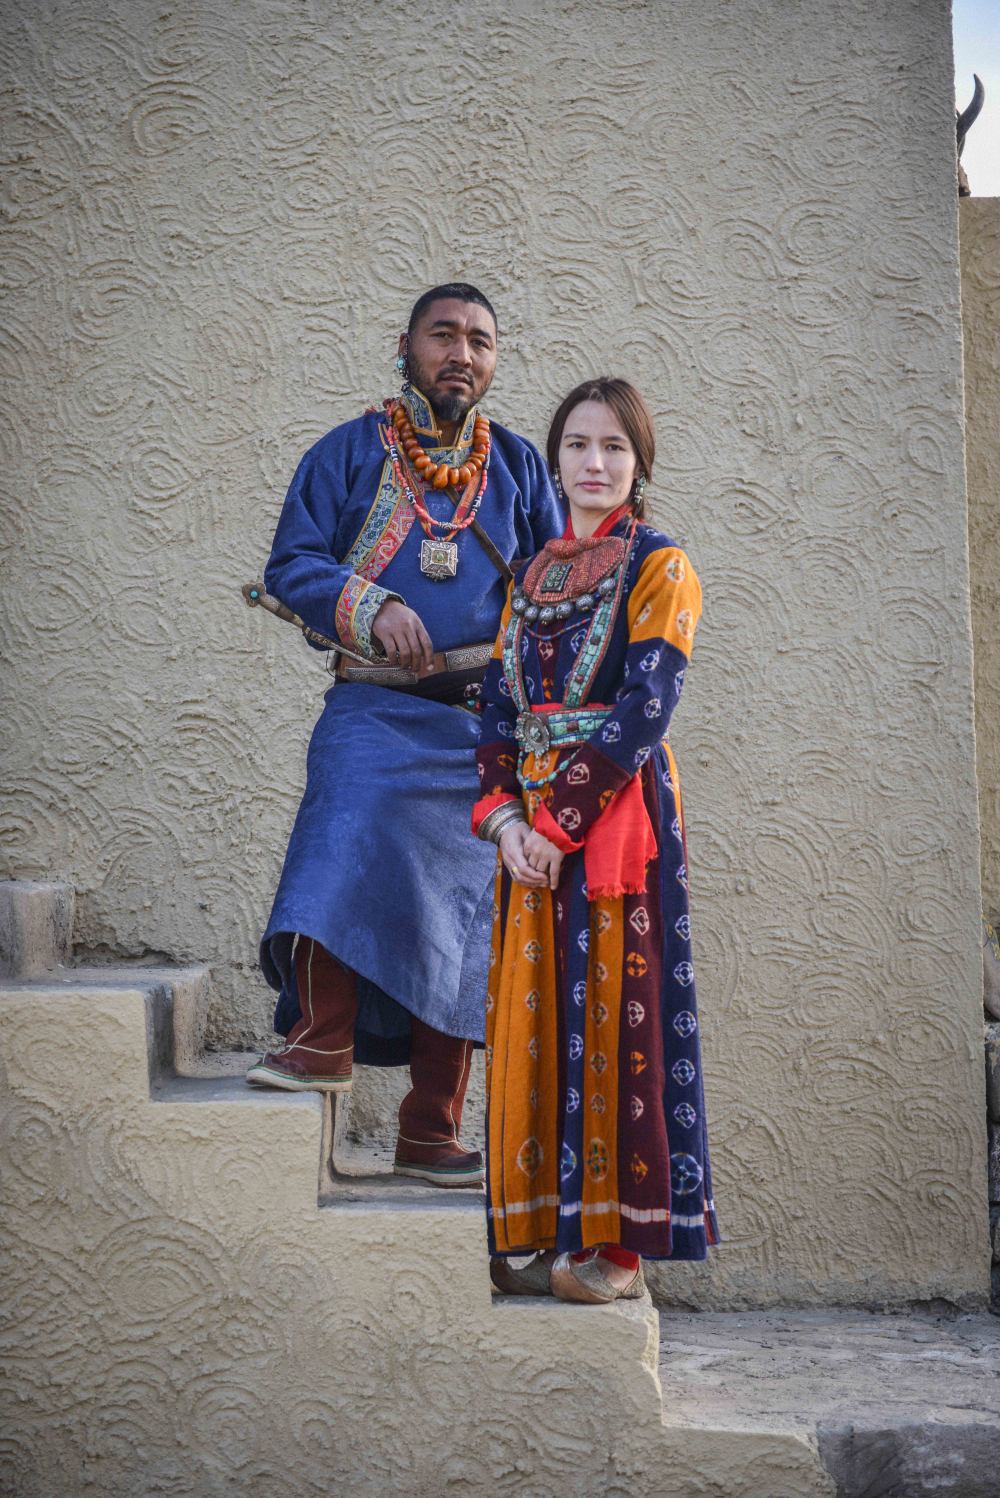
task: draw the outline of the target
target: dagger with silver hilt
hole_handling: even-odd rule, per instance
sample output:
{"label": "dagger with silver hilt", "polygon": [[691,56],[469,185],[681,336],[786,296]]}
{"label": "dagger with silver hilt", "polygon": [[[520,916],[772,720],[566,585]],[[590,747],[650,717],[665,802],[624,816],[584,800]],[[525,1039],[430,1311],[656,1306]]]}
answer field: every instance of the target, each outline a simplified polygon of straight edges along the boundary
{"label": "dagger with silver hilt", "polygon": [[275,597],[269,595],[263,582],[245,583],[240,590],[248,606],[252,608],[261,607],[276,617],[292,624],[300,630],[306,639],[322,647],[367,666],[371,666],[373,662],[371,658],[355,653],[342,645],[307,626],[302,619]]}

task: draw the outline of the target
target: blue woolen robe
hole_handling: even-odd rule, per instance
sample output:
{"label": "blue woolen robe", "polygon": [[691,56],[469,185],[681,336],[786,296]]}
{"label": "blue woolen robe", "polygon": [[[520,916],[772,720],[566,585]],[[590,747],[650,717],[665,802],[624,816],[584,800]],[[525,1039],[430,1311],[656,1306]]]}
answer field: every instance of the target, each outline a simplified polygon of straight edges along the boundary
{"label": "blue woolen robe", "polygon": [[[280,990],[274,1028],[286,1035],[301,1015],[291,955],[296,933],[312,937],[358,975],[359,1011],[355,1034],[355,1060],[371,1064],[403,1064],[409,1057],[410,1014],[448,1034],[483,1041],[496,850],[470,836],[470,813],[479,788],[475,757],[479,720],[465,710],[378,686],[340,681],[330,690],[309,746],[306,784],[261,950],[261,967],[270,986]],[[365,656],[379,654],[370,626],[386,598],[400,598],[420,615],[437,651],[495,639],[507,590],[499,574],[469,529],[459,533],[457,577],[433,582],[419,570],[424,532],[400,493],[386,452],[384,414],[370,412],[327,433],[302,459],[286,497],[265,575],[266,588],[318,632]],[[542,458],[531,444],[494,423],[487,487],[476,518],[506,559],[534,555],[565,523]],[[431,407],[414,389],[405,397],[418,439],[431,457],[458,466],[471,447],[475,411],[468,413],[454,449],[439,449]],[[455,509],[445,496],[429,490],[424,500],[434,518],[450,519]]]}

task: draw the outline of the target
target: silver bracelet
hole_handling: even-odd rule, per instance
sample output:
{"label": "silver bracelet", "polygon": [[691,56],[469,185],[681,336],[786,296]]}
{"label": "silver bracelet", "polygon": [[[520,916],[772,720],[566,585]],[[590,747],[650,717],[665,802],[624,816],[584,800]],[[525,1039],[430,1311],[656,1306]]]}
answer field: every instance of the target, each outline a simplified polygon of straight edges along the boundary
{"label": "silver bracelet", "polygon": [[480,839],[499,845],[500,837],[505,830],[516,822],[528,822],[523,803],[519,800],[504,803],[496,808],[485,817],[479,827],[477,835]]}

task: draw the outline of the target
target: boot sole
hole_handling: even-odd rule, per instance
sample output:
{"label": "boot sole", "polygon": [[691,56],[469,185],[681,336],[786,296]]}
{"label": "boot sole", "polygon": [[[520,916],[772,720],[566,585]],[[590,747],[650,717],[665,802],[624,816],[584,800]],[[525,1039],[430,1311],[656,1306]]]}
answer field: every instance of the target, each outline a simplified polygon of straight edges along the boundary
{"label": "boot sole", "polygon": [[271,1070],[266,1067],[258,1065],[250,1068],[246,1074],[246,1082],[253,1086],[267,1087],[296,1092],[313,1091],[335,1093],[346,1093],[352,1090],[352,1078],[332,1079],[299,1079]]}
{"label": "boot sole", "polygon": [[434,1167],[394,1163],[393,1170],[395,1174],[421,1179],[442,1188],[457,1187],[485,1183],[485,1170],[481,1168],[473,1170],[457,1171]]}

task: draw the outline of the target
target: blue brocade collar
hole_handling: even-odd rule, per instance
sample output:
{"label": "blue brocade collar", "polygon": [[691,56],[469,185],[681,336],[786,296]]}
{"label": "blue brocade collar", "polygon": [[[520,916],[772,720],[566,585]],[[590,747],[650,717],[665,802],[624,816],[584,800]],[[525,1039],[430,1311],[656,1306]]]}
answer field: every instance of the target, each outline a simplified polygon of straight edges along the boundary
{"label": "blue brocade collar", "polygon": [[[400,398],[407,411],[417,437],[426,436],[440,442],[440,433],[432,407],[424,395],[415,386],[407,385],[402,390]],[[462,457],[467,456],[472,444],[475,420],[479,408],[473,407],[466,415],[455,444],[451,449],[425,442],[420,443],[429,457],[434,455],[436,461],[449,461],[438,455],[447,453]]]}

